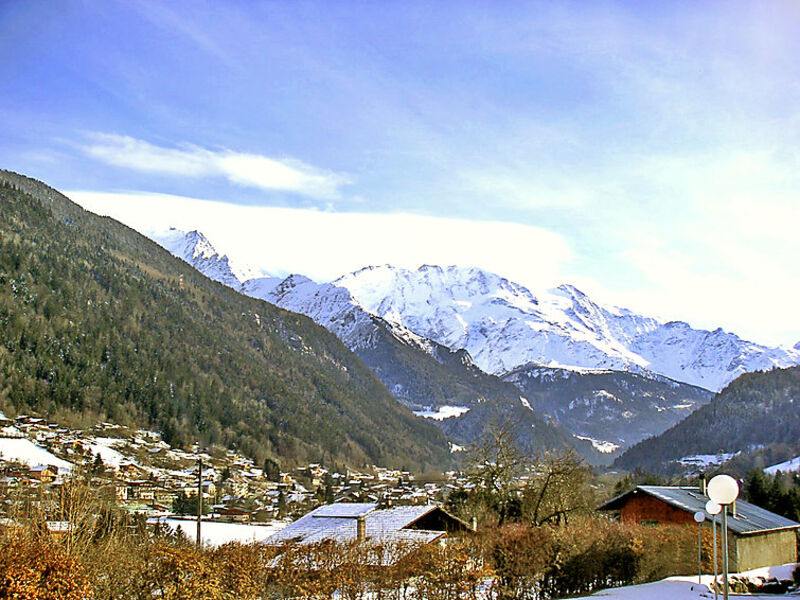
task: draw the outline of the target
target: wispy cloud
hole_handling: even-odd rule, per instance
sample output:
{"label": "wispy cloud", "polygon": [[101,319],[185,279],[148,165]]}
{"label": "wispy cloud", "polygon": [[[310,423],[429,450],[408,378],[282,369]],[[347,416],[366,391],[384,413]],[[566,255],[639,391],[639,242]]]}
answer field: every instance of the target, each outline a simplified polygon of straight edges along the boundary
{"label": "wispy cloud", "polygon": [[101,133],[95,133],[90,135],[92,142],[81,147],[89,156],[116,166],[144,172],[158,173],[186,177],[224,177],[233,184],[267,190],[287,191],[318,199],[334,199],[340,197],[340,188],[350,182],[350,178],[346,175],[317,168],[294,159],[276,159],[261,155],[224,150],[215,151],[189,144],[181,144],[173,148],[156,145],[127,136]]}

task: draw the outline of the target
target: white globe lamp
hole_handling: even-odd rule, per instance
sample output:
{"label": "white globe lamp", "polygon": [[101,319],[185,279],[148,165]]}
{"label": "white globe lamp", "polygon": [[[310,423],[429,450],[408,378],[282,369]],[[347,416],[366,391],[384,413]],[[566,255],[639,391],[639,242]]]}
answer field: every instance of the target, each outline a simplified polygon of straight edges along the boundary
{"label": "white globe lamp", "polygon": [[721,505],[717,503],[710,499],[705,506],[705,510],[708,514],[713,516],[719,514],[722,509]]}
{"label": "white globe lamp", "polygon": [[738,482],[732,477],[723,473],[712,478],[709,482],[707,488],[707,493],[712,502],[723,507],[722,516],[722,530],[724,593],[724,599],[728,600],[729,594],[728,569],[728,550],[727,527],[727,507],[735,501],[739,494],[740,490]]}
{"label": "white globe lamp", "polygon": [[707,491],[709,498],[718,505],[728,505],[734,502],[738,496],[740,491],[738,482],[732,477],[728,475],[722,474],[712,478],[708,484]]}

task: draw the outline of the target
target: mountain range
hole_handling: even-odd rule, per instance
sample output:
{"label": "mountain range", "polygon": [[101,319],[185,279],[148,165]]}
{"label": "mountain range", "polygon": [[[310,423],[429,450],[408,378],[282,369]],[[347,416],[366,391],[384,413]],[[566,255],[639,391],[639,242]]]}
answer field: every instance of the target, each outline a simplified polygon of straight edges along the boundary
{"label": "mountain range", "polygon": [[[397,399],[420,414],[437,418],[437,423],[458,443],[471,441],[484,424],[478,415],[491,409],[518,410],[520,406],[531,409],[522,413],[531,422],[536,415],[576,436],[572,444],[585,440],[604,453],[629,445],[669,428],[712,397],[710,391],[665,377],[637,364],[622,372],[600,366],[620,367],[619,363],[587,342],[589,323],[586,306],[592,307],[592,314],[609,315],[574,288],[564,287],[560,290],[582,301],[569,308],[538,310],[550,317],[549,327],[558,327],[563,337],[571,332],[577,340],[559,340],[563,352],[570,345],[574,355],[563,355],[563,362],[583,362],[582,366],[569,369],[529,361],[505,373],[486,373],[461,345],[466,328],[456,311],[470,304],[484,318],[468,315],[473,321],[497,323],[492,315],[517,310],[517,321],[532,304],[543,306],[527,289],[497,276],[474,269],[424,267],[417,273],[430,273],[428,284],[417,289],[402,285],[388,295],[369,294],[386,275],[410,272],[386,267],[364,269],[329,283],[319,284],[302,275],[245,279],[236,276],[227,257],[219,254],[199,231],[184,233],[185,243],[175,243],[181,233],[174,230],[155,238],[191,263],[199,255],[214,256],[217,260],[198,265],[207,276],[231,283],[241,292],[306,315],[333,332],[371,368]],[[501,341],[490,338],[490,327],[484,327],[491,350],[475,349],[479,356],[499,352],[503,342],[509,356],[528,343],[527,323],[508,323]],[[540,421],[536,427],[532,421],[523,436],[533,446],[563,438],[563,434],[540,434],[545,428]],[[405,312],[420,314],[415,305],[425,305],[434,319],[404,318]],[[624,310],[629,321],[656,323]],[[510,333],[522,327],[518,342],[511,342]],[[454,321],[461,326],[462,337],[452,335]],[[633,356],[617,343],[615,353]],[[581,314],[583,331],[567,319],[577,320]],[[587,369],[587,355],[595,359]],[[438,317],[440,327],[430,325]],[[438,279],[435,289],[430,280]],[[436,340],[420,333],[430,333]]]}
{"label": "mountain range", "polygon": [[[330,293],[344,296],[345,289],[351,298],[339,298],[372,315],[383,318],[397,334],[426,348],[433,342],[453,350],[466,350],[482,371],[500,376],[527,364],[573,370],[610,370],[655,374],[717,392],[742,373],[800,364],[800,341],[794,348],[772,347],[745,340],[720,328],[711,331],[693,328],[684,321],[663,322],[626,309],[600,304],[570,284],[535,292],[505,278],[476,268],[423,266],[415,271],[386,265],[366,267],[338,278],[322,290],[315,291],[315,321],[327,320],[323,298]],[[193,265],[199,252],[217,256],[215,264],[200,265],[202,272],[247,294],[275,301],[286,290],[276,290],[283,280],[277,277],[250,278],[224,268],[229,259],[219,255],[204,235],[196,231],[184,234],[184,248],[174,249],[181,232],[174,230],[154,239]],[[294,290],[284,307],[311,315],[307,301]],[[307,290],[316,283],[292,274],[292,289],[301,281]],[[335,331],[343,340],[349,334],[340,326]]]}
{"label": "mountain range", "polygon": [[607,369],[654,373],[717,392],[742,373],[800,364],[800,353],[797,349],[773,348],[743,340],[734,334],[718,329],[711,331],[695,329],[682,321],[662,322],[626,309],[601,305],[573,286],[563,285],[551,290],[533,292],[500,276],[473,268],[426,266],[414,271],[387,266],[365,268],[337,279],[334,284],[347,288],[366,310],[451,348],[463,348],[470,352],[478,366],[489,373],[502,374],[528,363],[570,369]]}
{"label": "mountain range", "polygon": [[221,255],[201,233],[172,230],[158,238],[161,248],[118,222],[86,212],[44,183],[0,170],[0,318],[3,324],[0,351],[0,408],[7,412],[30,411],[78,423],[100,418],[157,429],[178,446],[193,440],[236,448],[259,460],[374,462],[428,468],[449,465],[448,451],[473,441],[492,423],[512,423],[523,446],[533,451],[573,445],[592,460],[667,429],[710,400],[711,391],[685,382],[694,377],[722,384],[744,370],[799,362],[800,349],[770,348],[743,341],[731,333],[694,330],[685,323],[662,323],[626,310],[599,305],[570,285],[535,294],[522,286],[478,269],[428,266],[412,271],[390,267],[369,267],[321,285],[299,274],[283,278],[264,276]]}

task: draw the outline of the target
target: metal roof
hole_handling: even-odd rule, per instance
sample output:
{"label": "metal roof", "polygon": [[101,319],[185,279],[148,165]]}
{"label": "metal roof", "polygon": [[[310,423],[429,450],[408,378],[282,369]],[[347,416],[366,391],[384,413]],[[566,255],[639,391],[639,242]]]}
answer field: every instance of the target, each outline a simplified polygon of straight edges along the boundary
{"label": "metal roof", "polygon": [[382,509],[378,509],[376,504],[352,504],[339,503],[319,507],[268,538],[264,542],[272,545],[287,542],[311,543],[329,539],[345,542],[357,540],[357,518],[364,516],[367,538],[382,541],[402,541],[426,543],[440,537],[444,532],[405,529],[423,516],[439,508],[435,505],[404,506]]}
{"label": "metal roof", "polygon": [[[644,493],[659,499],[672,506],[690,513],[703,512],[707,521],[712,521],[714,517],[705,512],[705,505],[710,499],[697,487],[649,486],[638,486],[633,490],[625,493],[605,503],[599,510],[618,510],[632,497],[638,494]],[[740,535],[753,534],[776,530],[798,528],[800,524],[743,500],[736,500],[736,516],[729,510],[727,522],[729,530]],[[720,517],[717,522],[722,522]]]}
{"label": "metal roof", "polygon": [[313,512],[313,516],[317,518],[322,517],[354,518],[364,516],[378,508],[378,505],[373,503],[334,503],[336,504],[324,505],[319,507]]}

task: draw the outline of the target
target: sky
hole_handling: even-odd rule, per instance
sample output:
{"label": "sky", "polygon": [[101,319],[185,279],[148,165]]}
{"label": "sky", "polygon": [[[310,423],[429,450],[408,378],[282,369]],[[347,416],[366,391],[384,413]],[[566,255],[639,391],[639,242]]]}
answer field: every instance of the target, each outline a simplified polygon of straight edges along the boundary
{"label": "sky", "polygon": [[536,289],[570,282],[597,299],[666,320],[679,319],[709,329],[720,327],[759,343],[793,345],[800,340],[800,60],[800,3],[795,1],[585,2],[254,1],[2,0],[0,8],[0,166],[47,182],[94,212],[108,214],[148,234],[172,226],[203,231],[222,252],[274,275],[301,273],[322,282],[369,264],[478,266]]}

